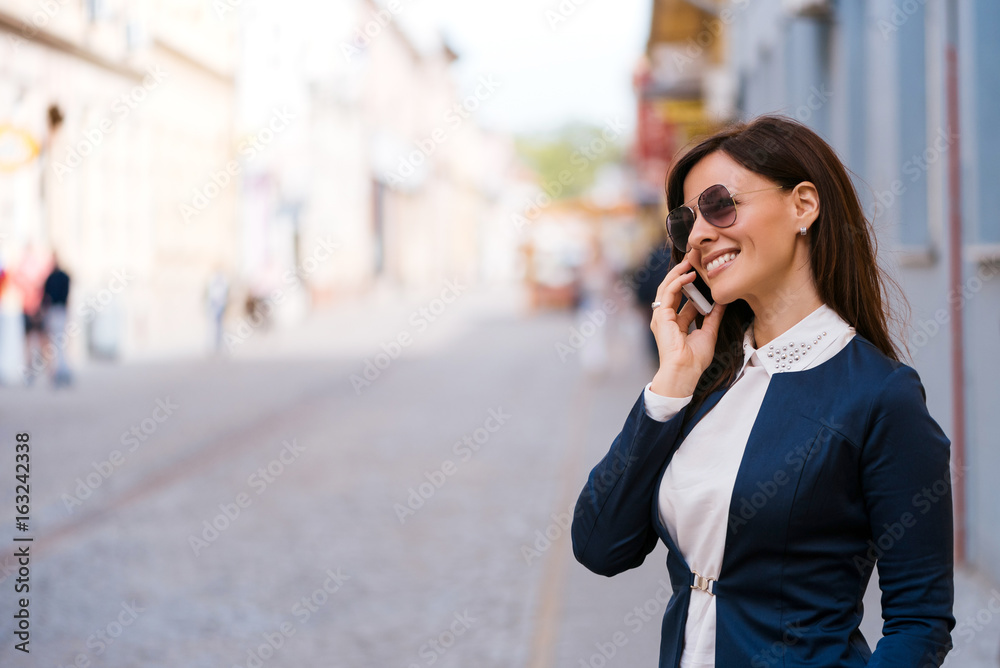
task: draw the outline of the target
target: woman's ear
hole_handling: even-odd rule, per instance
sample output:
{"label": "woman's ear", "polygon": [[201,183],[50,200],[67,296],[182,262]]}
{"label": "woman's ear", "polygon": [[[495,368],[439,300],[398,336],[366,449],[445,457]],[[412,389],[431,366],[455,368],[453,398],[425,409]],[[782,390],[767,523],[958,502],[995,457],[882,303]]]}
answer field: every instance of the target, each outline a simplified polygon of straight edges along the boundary
{"label": "woman's ear", "polygon": [[792,192],[792,203],[795,209],[795,214],[796,222],[798,227],[809,226],[818,218],[820,207],[818,192],[814,184],[808,181],[803,181],[796,185]]}

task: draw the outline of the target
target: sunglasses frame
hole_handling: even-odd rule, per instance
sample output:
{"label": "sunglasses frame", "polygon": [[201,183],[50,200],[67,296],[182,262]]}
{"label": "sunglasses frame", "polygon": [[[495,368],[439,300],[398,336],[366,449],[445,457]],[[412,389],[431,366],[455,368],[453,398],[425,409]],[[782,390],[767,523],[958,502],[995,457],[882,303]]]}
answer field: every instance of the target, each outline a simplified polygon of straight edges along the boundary
{"label": "sunglasses frame", "polygon": [[[667,232],[673,246],[686,253],[690,250],[686,241],[682,248],[676,241],[670,231],[670,226],[669,222],[671,215],[686,208],[691,214],[692,222],[686,234],[689,236],[697,216],[695,208],[701,213],[701,199],[708,191],[719,187],[723,188],[731,200],[738,196],[773,190],[789,188],[791,186],[781,185],[756,190],[733,193],[723,184],[715,184],[703,190],[700,194],[688,201],[697,201],[693,208],[687,204],[675,208],[668,212],[665,222]],[[722,229],[730,227],[736,222],[738,211],[735,201],[733,201],[733,220],[725,225],[716,224],[702,213],[702,218],[707,222],[715,227]]]}

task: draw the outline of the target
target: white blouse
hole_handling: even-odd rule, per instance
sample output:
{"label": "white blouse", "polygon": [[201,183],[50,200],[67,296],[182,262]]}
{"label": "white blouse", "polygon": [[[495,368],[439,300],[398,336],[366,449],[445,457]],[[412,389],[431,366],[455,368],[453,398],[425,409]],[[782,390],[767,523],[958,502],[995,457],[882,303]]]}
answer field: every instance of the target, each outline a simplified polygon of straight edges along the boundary
{"label": "white blouse", "polygon": [[[730,501],[745,447],[772,375],[779,372],[798,371],[816,366],[840,352],[855,335],[855,330],[825,303],[761,349],[754,349],[753,322],[746,331],[743,344],[745,359],[736,381],[707,415],[697,423],[675,452],[661,479],[658,494],[660,518],[690,568],[702,576],[719,580],[728,528]],[[692,589],[680,668],[715,668],[716,601],[714,596],[699,589]],[[689,403],[692,397],[670,398],[653,393],[649,382],[644,391],[644,409],[650,418],[664,423]]]}

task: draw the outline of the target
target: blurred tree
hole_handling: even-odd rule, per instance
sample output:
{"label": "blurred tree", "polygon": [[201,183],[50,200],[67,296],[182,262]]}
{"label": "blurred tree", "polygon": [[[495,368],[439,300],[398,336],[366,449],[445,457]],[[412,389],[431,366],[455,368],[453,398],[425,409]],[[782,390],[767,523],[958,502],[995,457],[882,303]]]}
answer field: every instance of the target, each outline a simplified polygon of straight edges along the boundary
{"label": "blurred tree", "polygon": [[537,173],[543,188],[555,199],[565,199],[579,196],[587,191],[593,183],[598,169],[605,164],[622,162],[627,153],[626,138],[613,127],[574,123],[545,134],[520,136],[515,140],[518,155]]}

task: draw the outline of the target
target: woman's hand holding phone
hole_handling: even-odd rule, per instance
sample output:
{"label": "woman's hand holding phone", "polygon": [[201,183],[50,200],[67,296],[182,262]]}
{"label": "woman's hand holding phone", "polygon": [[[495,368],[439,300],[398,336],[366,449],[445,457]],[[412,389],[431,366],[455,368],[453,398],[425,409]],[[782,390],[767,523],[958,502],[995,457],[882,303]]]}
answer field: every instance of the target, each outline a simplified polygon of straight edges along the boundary
{"label": "woman's hand holding phone", "polygon": [[715,304],[710,313],[704,317],[702,328],[687,332],[697,313],[694,303],[689,299],[679,311],[683,286],[694,282],[698,276],[686,257],[672,268],[658,287],[656,300],[662,304],[653,310],[651,329],[656,340],[659,356],[659,369],[655,375],[650,390],[662,396],[682,398],[692,395],[702,374],[712,361],[719,328],[725,309],[725,304]]}

